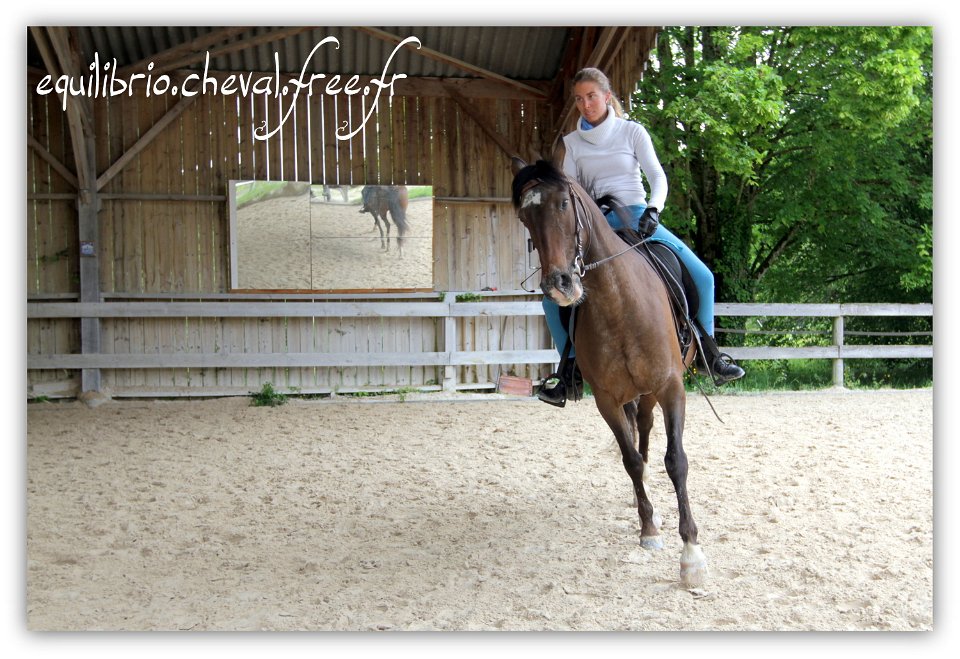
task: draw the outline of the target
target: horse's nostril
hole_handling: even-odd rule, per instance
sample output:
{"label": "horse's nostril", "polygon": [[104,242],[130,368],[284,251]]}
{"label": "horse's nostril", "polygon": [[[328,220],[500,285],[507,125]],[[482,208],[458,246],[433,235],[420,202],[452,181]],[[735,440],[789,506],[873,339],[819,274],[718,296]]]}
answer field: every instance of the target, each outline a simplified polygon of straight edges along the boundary
{"label": "horse's nostril", "polygon": [[558,281],[558,287],[563,291],[569,290],[572,284],[572,277],[568,274],[560,274]]}

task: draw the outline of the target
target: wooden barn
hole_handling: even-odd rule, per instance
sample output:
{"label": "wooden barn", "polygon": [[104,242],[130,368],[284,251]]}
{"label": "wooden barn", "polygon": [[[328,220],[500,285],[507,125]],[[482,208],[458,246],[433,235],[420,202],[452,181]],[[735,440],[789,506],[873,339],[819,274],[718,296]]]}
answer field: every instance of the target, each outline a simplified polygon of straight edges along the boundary
{"label": "wooden barn", "polygon": [[[526,235],[510,203],[510,155],[548,154],[575,120],[569,80],[584,65],[607,71],[617,95],[627,102],[657,37],[655,27],[29,27],[27,33],[27,397],[71,397],[97,393],[117,397],[245,395],[270,383],[276,390],[318,394],[411,389],[493,390],[506,374],[536,383],[557,359],[540,310],[535,255],[528,252]],[[366,185],[405,186],[422,194],[408,205],[427,219],[409,233],[403,255],[374,232],[374,219],[353,206],[324,234],[317,219]],[[277,198],[304,199],[306,222],[281,242],[276,213],[257,221],[260,233],[243,238],[239,191],[256,182],[276,182]],[[242,274],[256,255],[273,274],[244,282]],[[397,269],[420,258],[422,273],[405,279]],[[304,278],[284,278],[302,257]],[[341,279],[324,279],[336,267],[347,267]]]}

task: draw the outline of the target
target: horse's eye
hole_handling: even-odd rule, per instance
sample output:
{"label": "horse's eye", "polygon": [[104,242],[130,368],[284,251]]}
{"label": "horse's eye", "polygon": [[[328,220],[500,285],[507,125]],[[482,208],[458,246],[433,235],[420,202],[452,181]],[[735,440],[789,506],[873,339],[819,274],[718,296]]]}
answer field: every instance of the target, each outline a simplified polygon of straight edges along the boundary
{"label": "horse's eye", "polygon": [[569,199],[565,198],[561,201],[561,203],[560,207],[562,211],[564,211],[568,208],[569,204]]}

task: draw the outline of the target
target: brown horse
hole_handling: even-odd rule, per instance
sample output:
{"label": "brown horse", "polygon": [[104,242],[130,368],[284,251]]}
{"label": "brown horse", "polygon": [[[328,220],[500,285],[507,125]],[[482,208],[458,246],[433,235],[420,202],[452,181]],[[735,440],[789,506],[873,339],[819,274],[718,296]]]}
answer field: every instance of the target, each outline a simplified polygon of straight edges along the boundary
{"label": "brown horse", "polygon": [[708,563],[697,541],[697,528],[691,513],[686,483],[688,464],[682,443],[685,413],[684,364],[671,313],[671,305],[666,289],[644,256],[629,247],[610,227],[599,209],[580,185],[546,161],[527,166],[520,158],[513,158],[513,202],[539,256],[541,267],[541,288],[544,294],[561,306],[578,305],[573,341],[582,376],[591,386],[599,412],[614,433],[635,491],[641,526],[641,547],[660,549],[659,524],[644,483],[648,469],[649,436],[653,425],[653,407],[659,404],[663,414],[667,440],[665,466],[675,488],[679,512],[679,532],[683,542],[680,564],[681,579],[688,588],[703,584]]}
{"label": "brown horse", "polygon": [[408,205],[408,191],[406,186],[400,185],[378,186],[364,186],[361,191],[362,205],[360,209],[361,213],[369,212],[373,215],[376,227],[380,232],[382,249],[388,250],[390,243],[390,223],[388,219],[388,211],[398,229],[397,246],[399,254],[403,256],[403,240],[408,228],[406,213]]}

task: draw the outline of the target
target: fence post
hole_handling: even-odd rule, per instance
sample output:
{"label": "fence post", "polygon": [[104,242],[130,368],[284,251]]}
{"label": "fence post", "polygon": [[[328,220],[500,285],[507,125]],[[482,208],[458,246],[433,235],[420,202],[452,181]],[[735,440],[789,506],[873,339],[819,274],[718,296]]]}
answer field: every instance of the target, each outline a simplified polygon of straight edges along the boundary
{"label": "fence post", "polygon": [[838,351],[838,357],[833,360],[833,383],[835,387],[844,388],[844,360],[840,356],[844,342],[844,318],[841,314],[834,318],[833,329],[833,342]]}
{"label": "fence post", "polygon": [[[453,302],[448,304],[448,310],[444,320],[444,352],[449,356],[456,352],[458,342],[456,326],[457,319],[452,315],[452,306]],[[456,393],[456,378],[457,366],[448,364],[443,367],[443,374],[442,391],[449,393]]]}

